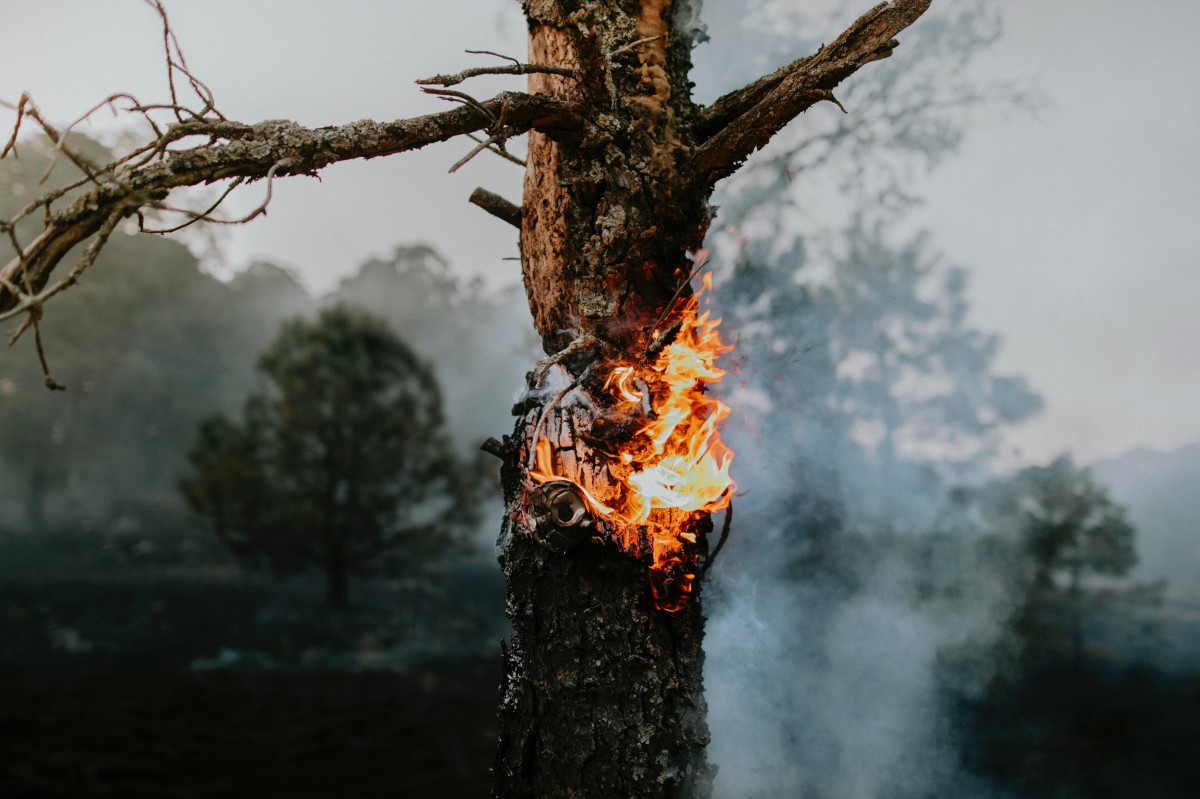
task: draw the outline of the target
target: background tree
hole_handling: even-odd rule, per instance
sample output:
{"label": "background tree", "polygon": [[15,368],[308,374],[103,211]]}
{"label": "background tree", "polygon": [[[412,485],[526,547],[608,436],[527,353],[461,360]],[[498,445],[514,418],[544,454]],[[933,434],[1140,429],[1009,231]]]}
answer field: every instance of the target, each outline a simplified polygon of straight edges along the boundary
{"label": "background tree", "polygon": [[[323,312],[315,322],[296,320],[286,323],[258,365],[269,384],[266,392],[248,399],[241,425],[219,415],[203,422],[190,457],[194,472],[181,486],[192,508],[211,519],[218,535],[239,555],[265,558],[275,569],[291,569],[314,563],[326,574],[326,600],[330,610],[346,609],[348,575],[375,568],[414,571],[451,542],[450,526],[473,521],[473,505],[463,488],[464,476],[451,451],[443,424],[440,395],[433,373],[378,319],[340,306]],[[445,495],[456,500],[431,506],[430,499]]]}
{"label": "background tree", "polygon": [[1136,564],[1135,529],[1125,509],[1110,498],[1107,489],[1094,480],[1089,469],[1077,467],[1070,456],[1063,455],[1047,465],[1026,467],[1000,486],[993,510],[1016,522],[1022,548],[1027,555],[1030,570],[1028,594],[1018,622],[1031,647],[1043,650],[1054,642],[1057,632],[1065,627],[1072,666],[1078,672],[1083,666],[1085,651],[1085,618],[1094,598],[1106,597],[1105,592],[1089,588],[1089,577],[1125,577]]}

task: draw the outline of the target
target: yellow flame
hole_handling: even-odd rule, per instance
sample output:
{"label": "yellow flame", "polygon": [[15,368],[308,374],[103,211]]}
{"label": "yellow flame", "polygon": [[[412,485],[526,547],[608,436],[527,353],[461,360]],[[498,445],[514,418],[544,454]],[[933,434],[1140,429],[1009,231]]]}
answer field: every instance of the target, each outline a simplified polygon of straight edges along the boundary
{"label": "yellow flame", "polygon": [[[733,348],[723,344],[718,331],[721,319],[700,308],[700,296],[711,290],[711,274],[704,274],[701,288],[682,308],[680,329],[674,340],[662,349],[652,364],[622,365],[613,369],[604,384],[619,409],[632,414],[648,397],[652,416],[606,464],[614,483],[600,502],[579,486],[587,500],[616,527],[625,548],[635,553],[642,540],[649,541],[654,570],[674,580],[673,596],[655,596],[660,608],[674,613],[684,607],[695,577],[695,556],[683,548],[696,543],[696,534],[682,530],[679,515],[716,511],[727,506],[736,487],[729,473],[733,453],[720,439],[719,425],[730,413],[729,407],[705,392],[726,374],[715,362]],[[540,437],[536,445],[536,464],[529,474],[539,483],[555,478],[550,441]]]}

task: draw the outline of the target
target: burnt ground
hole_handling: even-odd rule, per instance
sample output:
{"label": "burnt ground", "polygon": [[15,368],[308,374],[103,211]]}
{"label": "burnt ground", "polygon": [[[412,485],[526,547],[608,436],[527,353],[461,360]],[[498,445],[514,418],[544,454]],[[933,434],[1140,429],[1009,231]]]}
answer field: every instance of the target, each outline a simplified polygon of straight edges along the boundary
{"label": "burnt ground", "polygon": [[486,796],[489,789],[499,668],[497,616],[503,606],[502,589],[483,562],[453,566],[437,589],[377,581],[352,585],[353,612],[332,618],[322,611],[319,579],[280,581],[246,575],[222,555],[180,537],[135,555],[105,540],[74,536],[39,541],[0,535],[0,797],[405,797]]}

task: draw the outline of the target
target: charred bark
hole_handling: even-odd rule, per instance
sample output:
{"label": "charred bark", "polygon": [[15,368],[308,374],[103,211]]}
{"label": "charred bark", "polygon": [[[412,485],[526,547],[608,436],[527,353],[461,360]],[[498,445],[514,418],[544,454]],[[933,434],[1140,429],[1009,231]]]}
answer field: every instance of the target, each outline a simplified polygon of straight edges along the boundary
{"label": "charred bark", "polygon": [[[709,738],[702,685],[704,616],[697,600],[675,613],[665,613],[654,606],[645,562],[629,556],[602,531],[562,555],[538,543],[519,511],[505,516],[500,563],[508,578],[508,614],[513,624],[511,648],[504,651],[499,743],[494,774],[494,797],[708,797],[714,772],[704,755]],[[501,469],[508,507],[519,509],[526,492],[527,431],[542,409],[535,407],[519,421]]]}
{"label": "charred bark", "polygon": [[[514,434],[499,450],[507,510],[500,542],[500,561],[507,579],[513,645],[505,653],[494,793],[495,797],[699,797],[710,796],[715,769],[705,758],[709,738],[702,681],[704,620],[699,581],[691,582],[707,552],[712,523],[707,513],[669,511],[683,549],[680,569],[648,571],[647,548],[629,544],[598,517],[594,534],[569,551],[531,520],[531,452],[540,438],[551,445],[554,475],[566,475],[589,495],[604,497],[609,474],[603,442],[621,434],[599,427],[605,418],[598,374],[612,374],[617,365],[648,363],[679,333],[680,307],[692,293],[687,281],[711,217],[707,199],[713,186],[781,127],[862,65],[889,55],[896,44],[890,37],[923,13],[930,0],[900,0],[873,8],[830,46],[702,109],[692,103],[688,79],[691,43],[682,21],[692,10],[684,0],[643,0],[627,3],[574,0],[523,0],[530,26],[529,63],[548,67],[529,76],[530,95],[551,97],[583,120],[580,136],[568,138],[530,131],[523,207],[507,217],[520,225],[523,276],[532,314],[547,357],[531,377]],[[549,368],[560,370],[560,391],[541,387]],[[652,415],[651,390],[645,389],[641,413]]]}

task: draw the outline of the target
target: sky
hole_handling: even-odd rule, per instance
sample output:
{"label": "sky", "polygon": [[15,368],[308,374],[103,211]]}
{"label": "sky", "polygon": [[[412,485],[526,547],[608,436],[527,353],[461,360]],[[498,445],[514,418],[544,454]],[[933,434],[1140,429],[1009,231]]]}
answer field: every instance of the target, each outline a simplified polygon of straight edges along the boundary
{"label": "sky", "polygon": [[[1009,433],[1008,446],[1024,461],[1042,461],[1068,450],[1084,463],[1139,447],[1169,449],[1200,439],[1200,273],[1200,96],[1194,75],[1200,74],[1200,2],[1186,0],[1005,0],[1006,34],[974,67],[982,77],[1021,77],[1048,99],[1037,115],[990,122],[970,131],[962,150],[923,182],[924,205],[914,219],[953,262],[969,269],[973,320],[1003,338],[998,370],[1025,375],[1047,402],[1043,414]],[[211,86],[225,115],[242,122],[285,117],[312,126],[413,116],[446,107],[411,84],[415,78],[488,62],[466,48],[524,54],[524,29],[515,0],[462,0],[452,3],[363,0],[348,6],[313,0],[176,0],[167,4],[191,68]],[[499,286],[517,280],[515,231],[465,202],[475,185],[518,199],[522,170],[486,153],[452,176],[445,171],[474,145],[464,140],[433,146],[420,153],[330,167],[319,178],[278,181],[268,217],[227,233],[222,246],[225,270],[262,258],[289,267],[314,291],[326,291],[368,257],[386,254],[396,245],[428,241],[462,271]],[[0,0],[0,28],[7,33],[0,54],[0,98],[14,101],[27,90],[49,118],[68,122],[114,90],[129,91],[145,101],[164,97],[165,85],[157,18],[140,0]],[[735,57],[715,28],[696,58],[711,65]],[[482,80],[471,89],[480,96],[523,87],[518,79]],[[247,210],[258,203],[262,186],[253,185],[240,200]]]}

